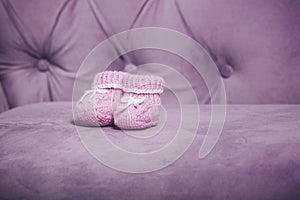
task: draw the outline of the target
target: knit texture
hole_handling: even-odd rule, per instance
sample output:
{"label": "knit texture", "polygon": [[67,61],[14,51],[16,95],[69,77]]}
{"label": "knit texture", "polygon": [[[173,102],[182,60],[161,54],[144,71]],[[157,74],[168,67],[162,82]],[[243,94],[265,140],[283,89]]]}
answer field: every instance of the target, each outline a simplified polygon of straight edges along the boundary
{"label": "knit texture", "polygon": [[124,74],[123,72],[113,71],[106,71],[100,73],[96,75],[92,84],[92,89],[85,91],[85,93],[80,100],[76,103],[76,120],[77,124],[88,126],[104,126],[109,125],[113,123],[113,113],[115,102],[121,97],[122,91],[120,88],[121,86],[121,81]]}
{"label": "knit texture", "polygon": [[127,73],[119,71],[118,71],[105,71],[97,74],[96,75],[92,84],[92,87],[96,85],[99,88],[116,88],[121,89],[122,85],[121,86],[123,76]]}
{"label": "knit texture", "polygon": [[161,102],[160,95],[163,91],[164,82],[162,78],[155,76],[145,75],[139,75],[125,74],[122,80],[123,94],[118,103],[115,107],[114,112],[114,122],[117,127],[124,129],[140,129],[156,125],[158,124],[159,112],[160,112]]}

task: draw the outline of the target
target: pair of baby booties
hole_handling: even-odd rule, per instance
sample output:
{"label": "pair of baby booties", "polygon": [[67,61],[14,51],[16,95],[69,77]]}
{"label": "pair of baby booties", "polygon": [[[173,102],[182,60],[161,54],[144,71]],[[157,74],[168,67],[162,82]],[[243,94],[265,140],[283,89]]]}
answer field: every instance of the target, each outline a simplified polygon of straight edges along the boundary
{"label": "pair of baby booties", "polygon": [[140,129],[152,126],[157,125],[160,111],[161,103],[160,95],[163,91],[164,85],[164,81],[161,77],[149,75],[135,75],[120,71],[105,71],[96,75],[91,89],[86,91],[81,98],[76,104],[76,122],[82,125],[89,126],[105,126],[113,124],[122,129]]}

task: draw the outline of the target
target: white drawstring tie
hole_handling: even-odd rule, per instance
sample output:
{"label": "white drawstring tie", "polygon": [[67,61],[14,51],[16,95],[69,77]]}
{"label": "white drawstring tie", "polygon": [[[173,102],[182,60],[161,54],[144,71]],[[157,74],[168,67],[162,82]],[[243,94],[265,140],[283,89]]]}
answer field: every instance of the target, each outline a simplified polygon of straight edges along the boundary
{"label": "white drawstring tie", "polygon": [[128,103],[124,105],[125,104],[119,105],[120,112],[121,111],[125,109],[132,104],[132,105],[136,106],[144,102],[145,98],[146,97],[139,98],[135,98],[131,96],[125,96],[123,97],[119,100],[123,103]]}
{"label": "white drawstring tie", "polygon": [[82,102],[84,98],[90,94],[91,94],[89,98],[89,102],[92,101],[92,100],[97,93],[99,93],[104,94],[108,92],[108,90],[106,89],[95,87],[95,88],[88,90],[86,90],[80,99],[79,102]]}

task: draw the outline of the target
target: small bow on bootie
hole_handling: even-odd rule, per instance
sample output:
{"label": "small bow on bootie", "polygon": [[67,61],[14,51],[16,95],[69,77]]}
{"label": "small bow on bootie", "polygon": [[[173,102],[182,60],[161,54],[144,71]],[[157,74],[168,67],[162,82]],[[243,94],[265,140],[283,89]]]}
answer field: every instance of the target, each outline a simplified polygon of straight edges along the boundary
{"label": "small bow on bootie", "polygon": [[85,90],[84,94],[82,96],[79,101],[80,102],[82,102],[84,98],[90,94],[91,94],[89,98],[89,102],[91,102],[95,95],[98,93],[104,94],[108,92],[108,90],[106,89],[95,87],[89,90]]}
{"label": "small bow on bootie", "polygon": [[139,98],[135,98],[131,96],[125,96],[123,97],[119,100],[123,103],[127,103],[125,104],[123,104],[119,105],[120,112],[121,111],[125,109],[129,106],[132,105],[136,106],[144,102],[145,98],[146,97]]}

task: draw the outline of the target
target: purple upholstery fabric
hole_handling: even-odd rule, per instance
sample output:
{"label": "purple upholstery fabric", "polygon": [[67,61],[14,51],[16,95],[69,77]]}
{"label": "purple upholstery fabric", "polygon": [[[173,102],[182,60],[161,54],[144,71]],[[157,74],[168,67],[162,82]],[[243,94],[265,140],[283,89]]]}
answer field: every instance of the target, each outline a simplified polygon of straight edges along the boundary
{"label": "purple upholstery fabric", "polygon": [[[53,0],[49,1],[33,0],[0,0],[0,111],[15,108],[0,114],[0,199],[259,199],[300,199],[300,152],[299,117],[300,107],[296,105],[278,105],[285,104],[300,103],[300,2],[296,0],[169,0],[162,1],[146,0],[133,0],[124,2],[120,0]],[[202,160],[197,159],[200,145],[204,138],[210,118],[209,106],[205,105],[200,106],[202,116],[196,138],[193,144],[179,160],[164,169],[147,174],[128,174],[119,172],[105,166],[95,159],[83,146],[72,122],[71,102],[34,103],[48,101],[71,101],[74,80],[79,67],[89,52],[98,44],[112,35],[130,29],[150,26],[168,28],[188,35],[203,45],[214,60],[224,81],[228,103],[233,104],[258,104],[256,105],[229,105],[225,126],[219,141],[209,156]],[[203,80],[187,62],[171,53],[150,49],[145,49],[126,54],[111,64],[110,69],[124,70],[126,64],[138,65],[155,62],[170,66],[188,79],[197,93],[199,103],[209,103],[210,98]],[[146,152],[160,147],[173,136],[180,117],[177,112],[178,105],[170,103],[175,99],[165,92],[162,98],[164,104],[168,109],[168,118],[161,135],[141,142],[130,140],[118,130],[111,127],[102,128],[111,140],[127,150]],[[164,74],[162,69],[160,76],[171,79],[173,74]],[[185,128],[187,136],[194,131],[189,128]],[[192,122],[194,115],[186,115]],[[125,156],[120,162],[128,162]],[[178,87],[182,92],[187,89]],[[100,152],[103,146],[97,146]],[[264,103],[273,105],[259,105]]]}
{"label": "purple upholstery fabric", "polygon": [[8,106],[5,95],[2,88],[1,83],[0,86],[0,113],[8,109]]}
{"label": "purple upholstery fabric", "polygon": [[[35,104],[15,108],[0,115],[0,199],[175,199],[257,199],[269,200],[284,199],[299,199],[300,195],[299,187],[300,183],[300,137],[298,129],[300,124],[299,116],[300,106],[296,105],[234,105],[228,106],[228,113],[224,130],[218,143],[209,156],[202,160],[197,159],[198,152],[210,119],[209,112],[209,106],[203,105],[200,109],[203,117],[196,137],[192,145],[178,161],[163,169],[155,172],[143,174],[130,174],[117,171],[105,166],[90,155],[81,142],[72,121],[71,103],[56,102]],[[108,127],[103,129],[112,142],[125,149],[138,152],[146,152],[157,148],[174,136],[174,121],[176,122],[176,107],[169,106],[170,115],[161,135],[150,140],[143,140],[133,141],[119,130]],[[120,162],[126,162],[126,156]],[[185,131],[192,132],[187,128]]]}
{"label": "purple upholstery fabric", "polygon": [[[113,34],[133,28],[152,26],[174,29],[192,37],[206,47],[219,67],[220,75],[224,78],[229,103],[300,103],[299,77],[300,29],[299,23],[300,13],[300,3],[296,0],[248,0],[244,1],[236,0],[225,1],[217,0],[177,0],[166,1],[134,0],[126,3],[116,0],[91,0],[87,1],[65,0],[42,1],[38,0],[19,1],[15,0],[2,0],[0,4],[0,80],[9,108],[29,103],[45,101],[70,100],[76,71],[85,57],[94,46]],[[123,57],[115,68],[123,69],[126,63],[132,63],[136,65],[152,62],[162,63],[171,66],[190,80],[192,85],[202,91],[197,94],[201,102],[207,102],[208,96],[205,84],[200,76],[195,76],[193,68],[181,59],[171,54],[155,50],[141,50]],[[6,101],[0,101],[4,105]]]}

